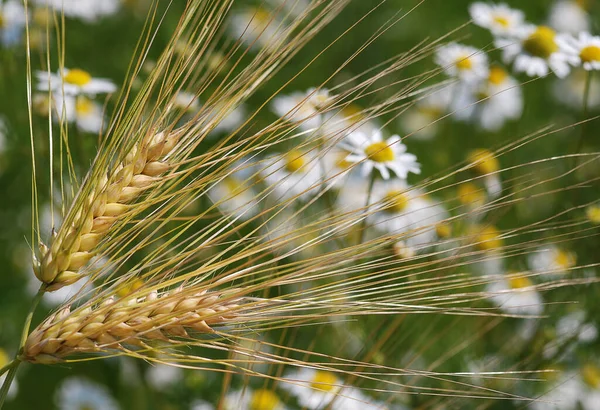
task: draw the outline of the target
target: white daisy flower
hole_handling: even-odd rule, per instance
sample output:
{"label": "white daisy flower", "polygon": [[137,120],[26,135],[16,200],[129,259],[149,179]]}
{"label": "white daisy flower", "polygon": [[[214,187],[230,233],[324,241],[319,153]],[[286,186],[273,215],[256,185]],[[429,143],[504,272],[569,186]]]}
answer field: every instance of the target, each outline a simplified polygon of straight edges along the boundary
{"label": "white daisy flower", "polygon": [[570,65],[578,65],[578,59],[567,54],[561,47],[563,35],[557,33],[549,27],[545,26],[526,25],[522,27],[514,37],[508,38],[500,38],[495,41],[496,46],[502,49],[504,62],[507,63],[515,62],[513,66],[516,72],[523,72],[531,77],[548,75],[552,71],[558,78],[563,78],[570,73]]}
{"label": "white daisy flower", "polygon": [[510,8],[505,3],[497,4],[491,4],[480,2],[474,2],[469,7],[469,12],[475,24],[491,31],[492,34],[500,36],[509,36],[516,32],[523,24],[525,20],[524,13],[520,10]]}
{"label": "white daisy flower", "polygon": [[435,61],[449,76],[458,78],[463,81],[469,82],[478,81],[488,76],[488,60],[487,56],[482,50],[472,47],[455,43],[451,43],[437,49],[435,56]]}
{"label": "white daisy flower", "polygon": [[325,114],[321,126],[323,135],[332,140],[338,140],[342,137],[351,132],[357,131],[369,134],[376,131],[379,127],[377,123],[372,119],[368,119],[362,108],[352,103],[346,105],[337,111]]}
{"label": "white daisy flower", "polygon": [[76,96],[68,95],[63,96],[58,93],[54,94],[54,100],[57,116],[68,123],[74,123],[81,131],[98,134],[104,127],[104,118],[102,106],[98,103],[83,95]]}
{"label": "white daisy flower", "polygon": [[579,60],[584,69],[588,71],[596,70],[600,70],[600,36],[593,36],[587,32],[581,32],[577,37],[568,35],[561,38],[561,47],[566,51],[564,52]]}
{"label": "white daisy flower", "polygon": [[331,98],[327,89],[318,89],[312,88],[304,92],[295,92],[289,95],[284,95],[275,97],[272,103],[272,110],[279,116],[293,122],[298,123],[303,130],[314,130],[323,124],[323,119],[319,109],[326,105],[329,99]]}
{"label": "white daisy flower", "polygon": [[562,249],[554,245],[549,245],[541,248],[528,256],[528,264],[531,270],[537,273],[542,273],[541,278],[550,278],[566,274],[568,271],[576,265],[576,254],[572,252]]}
{"label": "white daisy flower", "polygon": [[489,299],[503,311],[509,314],[522,315],[540,315],[543,310],[543,302],[540,294],[534,287],[533,282],[526,276],[514,274],[509,274],[487,285],[486,290]]}
{"label": "white daisy flower", "polygon": [[473,85],[460,87],[453,104],[454,116],[460,120],[467,120],[475,123],[482,128],[489,131],[497,131],[502,127],[506,120],[518,119],[521,115],[523,110],[523,97],[520,83],[512,77],[503,69],[499,67],[492,67],[486,80]]}
{"label": "white daisy flower", "polygon": [[182,110],[185,112],[196,112],[199,110],[200,106],[199,100],[195,94],[185,91],[178,91],[175,96],[173,102],[173,106],[178,109]]}
{"label": "white daisy flower", "polygon": [[341,145],[343,149],[347,149],[351,153],[345,160],[354,163],[361,163],[363,177],[372,173],[374,167],[379,171],[383,179],[390,179],[390,174],[389,170],[393,171],[400,179],[406,179],[409,172],[420,174],[420,166],[415,155],[406,152],[407,148],[401,141],[401,138],[396,134],[384,141],[382,136],[381,131],[377,130],[369,136],[360,132],[354,132],[348,135]]}
{"label": "white daisy flower", "polygon": [[71,377],[63,381],[56,395],[56,406],[62,410],[79,410],[83,409],[90,410],[116,410],[120,408],[117,403],[105,387],[81,378]]}
{"label": "white daisy flower", "polygon": [[550,10],[548,21],[550,26],[559,32],[563,32],[567,33],[576,34],[583,31],[589,31],[590,27],[590,16],[583,6],[584,1],[580,0],[560,0],[554,2]]}
{"label": "white daisy flower", "polygon": [[287,391],[298,399],[299,405],[310,410],[323,409],[336,398],[342,387],[342,383],[334,373],[328,371],[305,368],[301,368],[285,375],[283,379],[288,381],[281,382],[281,388]]}
{"label": "white daisy flower", "polygon": [[[10,400],[14,399],[18,392],[18,383],[16,379],[14,379],[10,387],[7,395],[7,399]],[[1,368],[8,364],[11,360],[5,350],[0,347],[0,368]],[[7,374],[5,373],[0,376],[0,386],[2,386],[6,378]]]}
{"label": "white daisy flower", "polygon": [[376,203],[375,207],[378,211],[373,216],[373,226],[380,230],[396,235],[404,234],[403,240],[407,246],[416,250],[420,247],[431,245],[435,242],[437,236],[436,225],[446,219],[448,215],[444,208],[438,203],[424,194],[421,190],[409,187],[401,180],[391,180],[374,186],[373,197]]}
{"label": "white daisy flower", "polygon": [[561,374],[557,381],[551,385],[544,385],[544,390],[545,394],[539,395],[538,400],[529,404],[529,407],[534,410],[597,410],[600,402],[600,368],[591,362],[586,364],[577,371],[572,371]]}
{"label": "white daisy flower", "polygon": [[65,68],[62,72],[55,74],[49,72],[39,71],[36,74],[38,81],[37,89],[41,91],[52,91],[69,95],[87,94],[92,95],[107,93],[112,93],[116,91],[117,87],[111,80],[99,78],[94,78],[86,71],[79,69],[69,69]]}
{"label": "white daisy flower", "polygon": [[226,410],[283,410],[286,408],[282,403],[280,399],[274,391],[267,389],[261,389],[253,390],[249,388],[246,388],[241,390],[230,392],[225,396],[223,403],[223,408]]}
{"label": "white daisy flower", "polygon": [[472,166],[472,170],[479,175],[483,177],[482,180],[484,186],[490,199],[494,199],[500,196],[502,189],[502,184],[499,173],[500,169],[500,162],[492,152],[486,149],[476,149],[469,152],[467,160]]}
{"label": "white daisy flower", "polygon": [[[320,187],[323,177],[321,167],[321,162],[317,156],[311,152],[304,152],[297,150],[291,150],[284,154],[277,154],[271,155],[265,159],[266,165],[259,171],[264,180],[267,185],[273,187],[273,192],[278,198],[288,199],[297,196],[303,200],[319,192]],[[336,181],[329,181],[330,185]]]}
{"label": "white daisy flower", "polygon": [[[588,79],[588,74],[585,70],[578,68],[565,78],[555,80],[552,89],[553,94],[557,101],[576,110],[581,110],[583,106],[584,95]],[[595,108],[600,106],[600,80],[595,75],[591,80],[589,92],[587,98],[587,102],[588,108]]]}
{"label": "white daisy flower", "polygon": [[151,364],[146,373],[145,378],[149,385],[157,391],[161,391],[170,388],[179,383],[183,380],[184,374],[183,370],[179,367],[160,363]]}
{"label": "white daisy flower", "polygon": [[560,318],[556,326],[556,337],[569,339],[576,336],[577,340],[581,342],[587,343],[595,341],[598,336],[598,328],[592,323],[588,323],[584,322],[586,315],[585,311],[577,310],[566,315]]}
{"label": "white daisy flower", "polygon": [[41,6],[47,6],[52,8],[68,17],[78,18],[88,22],[93,22],[98,20],[103,17],[115,14],[119,10],[120,4],[120,0],[104,0],[100,1],[96,0],[34,0],[35,3]]}
{"label": "white daisy flower", "polygon": [[231,110],[228,111],[226,115],[222,118],[213,130],[213,132],[231,132],[235,130],[245,121],[246,117],[246,111],[243,105],[240,105]]}
{"label": "white daisy flower", "polygon": [[424,140],[432,139],[437,133],[440,125],[439,119],[447,113],[452,100],[456,85],[454,86],[446,86],[432,91],[419,99],[414,106],[406,112],[399,118],[400,124],[404,131],[413,138]]}
{"label": "white daisy flower", "polygon": [[239,170],[229,173],[227,177],[213,185],[208,192],[209,197],[225,215],[231,214],[238,218],[246,220],[256,215],[259,209],[254,189],[249,179],[252,173],[249,168]]}
{"label": "white daisy flower", "polygon": [[263,47],[276,40],[278,34],[281,34],[282,28],[279,15],[268,10],[262,7],[254,7],[250,6],[236,10],[232,13],[229,28],[232,36],[242,41],[249,46],[256,48]]}
{"label": "white daisy flower", "polygon": [[0,39],[2,44],[7,47],[17,44],[20,40],[26,21],[26,16],[22,1],[18,0],[9,0],[4,2],[0,3]]}

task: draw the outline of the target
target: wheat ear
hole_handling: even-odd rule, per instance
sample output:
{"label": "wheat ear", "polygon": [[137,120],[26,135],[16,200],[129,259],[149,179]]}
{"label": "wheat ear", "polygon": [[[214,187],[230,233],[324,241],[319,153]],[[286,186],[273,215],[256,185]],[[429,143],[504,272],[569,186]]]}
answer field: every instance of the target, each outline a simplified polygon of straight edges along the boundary
{"label": "wheat ear", "polygon": [[26,361],[40,363],[55,363],[70,354],[96,352],[108,349],[123,349],[122,344],[145,346],[144,340],[159,340],[168,341],[170,336],[190,338],[186,329],[204,333],[214,332],[211,326],[221,324],[236,317],[235,312],[239,305],[239,299],[226,298],[223,293],[202,291],[192,294],[182,292],[182,287],[170,292],[166,291],[160,294],[154,291],[143,297],[118,299],[109,298],[95,307],[87,307],[71,312],[69,306],[51,316],[30,334],[25,345],[23,355]]}
{"label": "wheat ear", "polygon": [[55,236],[50,247],[40,243],[40,260],[34,261],[34,271],[39,280],[48,284],[47,291],[53,291],[77,281],[82,277],[80,270],[94,255],[94,250],[109,230],[130,208],[129,204],[149,188],[154,186],[162,180],[161,176],[170,169],[171,165],[168,160],[168,155],[175,147],[182,133],[176,131],[169,133],[159,133],[136,144],[116,167],[97,184],[98,188],[90,193],[83,206],[76,213],[72,223],[63,226]]}

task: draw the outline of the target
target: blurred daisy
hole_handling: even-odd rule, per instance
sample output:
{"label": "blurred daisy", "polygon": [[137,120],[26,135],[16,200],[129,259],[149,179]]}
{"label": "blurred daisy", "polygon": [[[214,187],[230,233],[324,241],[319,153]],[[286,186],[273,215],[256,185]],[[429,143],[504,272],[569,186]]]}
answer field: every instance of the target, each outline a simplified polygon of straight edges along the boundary
{"label": "blurred daisy", "polygon": [[81,378],[71,377],[66,379],[62,382],[56,395],[56,406],[62,410],[79,410],[83,409],[90,410],[116,410],[120,408],[117,403],[105,387]]}
{"label": "blurred daisy", "polygon": [[481,50],[476,48],[455,43],[451,43],[437,49],[435,56],[435,61],[449,76],[458,78],[463,81],[470,82],[481,80],[488,76],[488,59],[486,54]]}
{"label": "blurred daisy", "polygon": [[528,277],[518,274],[510,274],[487,285],[486,290],[489,299],[503,311],[510,314],[521,315],[538,315],[542,313],[543,309],[543,304],[542,299],[538,291],[534,288],[534,284]]}
{"label": "blurred daisy", "polygon": [[276,40],[277,34],[281,34],[281,23],[277,14],[273,13],[262,7],[245,7],[232,12],[229,28],[232,36],[255,48],[263,47]]}
{"label": "blurred daisy", "polygon": [[367,176],[372,172],[374,168],[378,170],[384,180],[390,179],[390,169],[398,177],[405,180],[410,172],[417,174],[421,172],[420,166],[415,155],[406,152],[407,149],[397,134],[384,141],[380,130],[378,130],[369,136],[361,132],[354,132],[349,134],[342,145],[342,147],[352,153],[345,160],[354,163],[361,163],[362,171],[363,176]]}
{"label": "blurred daisy", "polygon": [[305,368],[301,368],[285,375],[283,379],[287,381],[281,384],[281,388],[287,391],[297,398],[300,405],[310,410],[319,409],[323,409],[336,398],[341,388],[341,382],[336,375],[328,371]]}
{"label": "blurred daisy", "polygon": [[225,215],[231,214],[242,219],[248,219],[257,214],[258,208],[258,201],[250,179],[252,173],[248,168],[243,170],[230,172],[225,178],[212,186],[208,192],[209,197]]}
{"label": "blurred daisy", "polygon": [[340,109],[335,112],[325,114],[322,123],[322,134],[328,138],[336,140],[350,132],[358,131],[369,134],[375,131],[379,128],[378,124],[365,113],[361,107],[352,103],[345,105]]}
{"label": "blurred daisy", "polygon": [[191,113],[199,111],[200,105],[199,100],[195,94],[185,91],[178,91],[175,96],[173,100],[173,106],[178,109],[182,110],[182,111]]}
{"label": "blurred daisy", "polygon": [[588,71],[595,70],[600,70],[600,36],[593,36],[587,32],[582,32],[577,36],[564,36],[561,41],[561,46],[567,54],[571,55],[573,59],[577,58],[584,69]]}
{"label": "blurred daisy", "polygon": [[503,246],[504,242],[500,232],[494,225],[471,225],[467,234],[472,243],[479,249],[483,251],[498,252]]}
{"label": "blurred daisy", "polygon": [[263,389],[253,390],[249,388],[244,389],[228,393],[223,400],[223,408],[226,410],[284,410],[285,407],[275,392],[268,389]]}
{"label": "blurred daisy", "polygon": [[98,133],[103,129],[104,121],[104,117],[101,105],[87,97],[83,95],[76,96],[68,95],[62,96],[57,92],[54,97],[54,102],[56,106],[56,112],[58,116],[68,123],[75,123],[79,130],[86,132]]}
{"label": "blurred daisy", "polygon": [[48,5],[46,6],[53,8],[59,12],[63,12],[65,16],[84,20],[88,22],[94,22],[103,17],[111,15],[116,13],[120,6],[120,0],[104,0],[100,1],[96,0],[34,0],[34,2],[42,6]]}
{"label": "blurred daisy", "polygon": [[456,110],[454,116],[462,120],[468,120],[474,122],[482,128],[489,131],[497,131],[502,127],[506,120],[517,119],[521,116],[523,109],[523,97],[520,84],[503,69],[499,67],[492,67],[487,79],[470,87],[460,87],[453,106]]}
{"label": "blurred daisy", "polygon": [[562,36],[549,27],[545,26],[525,25],[517,32],[514,37],[497,39],[495,43],[497,47],[502,49],[504,62],[509,63],[514,62],[513,68],[517,72],[523,72],[531,77],[548,75],[551,70],[561,79],[570,73],[570,65],[577,65],[579,59],[569,55],[561,48],[562,40]]}
{"label": "blurred daisy", "polygon": [[576,34],[583,31],[589,31],[590,27],[590,17],[584,6],[585,0],[560,0],[554,2],[550,10],[548,22],[551,27],[560,32]]}
{"label": "blurred daisy", "polygon": [[540,249],[529,255],[528,260],[529,267],[535,272],[544,274],[541,278],[563,275],[576,265],[576,254],[565,250],[553,245],[548,245],[548,246]]}
{"label": "blurred daisy", "polygon": [[500,169],[500,163],[494,154],[490,151],[486,149],[475,149],[468,153],[467,160],[472,167],[471,169],[484,178],[482,181],[486,189],[488,196],[493,199],[499,197],[502,191],[502,184],[499,173]]}
{"label": "blurred daisy", "polygon": [[307,130],[312,130],[319,127],[323,122],[322,114],[320,112],[320,108],[324,107],[328,102],[330,98],[329,93],[327,89],[318,89],[312,88],[304,92],[295,92],[289,95],[276,96],[272,103],[272,110],[279,116],[293,122],[299,123],[302,129]]}
{"label": "blurred daisy", "polygon": [[25,10],[20,0],[8,0],[0,3],[0,38],[2,43],[6,48],[16,44],[20,41],[26,21],[26,17]]}
{"label": "blurred daisy", "polygon": [[412,137],[422,140],[428,140],[434,137],[437,133],[440,125],[437,121],[447,113],[450,105],[455,88],[451,86],[447,86],[434,90],[418,100],[415,105],[400,117],[400,124],[405,132]]}
{"label": "blurred daisy", "polygon": [[[275,154],[266,158],[266,166],[259,171],[268,186],[273,187],[273,191],[277,197],[287,199],[298,196],[302,199],[306,199],[310,196],[318,193],[323,177],[321,167],[321,163],[316,155],[310,152],[304,152],[297,150],[292,150],[284,154]],[[329,184],[333,184],[332,180]]]}
{"label": "blurred daisy", "polygon": [[[574,70],[570,75],[563,79],[558,79],[554,82],[552,90],[553,94],[557,101],[577,110],[581,110],[583,106],[583,101],[588,78],[588,73],[584,70],[579,68]],[[594,108],[600,106],[600,80],[595,75],[591,80],[589,92],[587,99],[588,108]]]}
{"label": "blurred daisy", "polygon": [[396,235],[403,235],[403,241],[411,248],[434,244],[437,236],[436,225],[447,218],[448,214],[441,205],[425,195],[422,191],[409,187],[401,180],[392,180],[375,186],[373,190],[373,196],[377,204],[376,206],[379,211],[373,215],[373,226]]}
{"label": "blurred daisy", "polygon": [[151,387],[157,391],[162,391],[172,387],[182,381],[184,376],[183,368],[160,363],[155,364],[151,364],[146,373],[146,380]]}
{"label": "blurred daisy", "polygon": [[589,221],[594,224],[600,224],[600,205],[598,204],[594,204],[589,206],[586,208],[586,216]]}
{"label": "blurred daisy", "polygon": [[539,396],[537,401],[531,402],[530,407],[535,410],[597,410],[600,402],[600,368],[591,362],[588,362],[577,371],[572,371],[561,374],[557,381],[550,386],[545,386],[545,394]]}
{"label": "blurred daisy", "polygon": [[584,322],[586,315],[585,311],[577,310],[566,315],[560,318],[556,326],[556,335],[560,338],[571,338],[575,336],[579,342],[591,342],[596,340],[598,336],[598,328],[592,323],[588,323]]}
{"label": "blurred daisy", "polygon": [[111,80],[99,78],[94,78],[86,71],[79,69],[68,69],[66,68],[56,74],[39,70],[36,74],[38,81],[37,89],[41,91],[46,91],[50,90],[61,94],[72,95],[84,94],[93,95],[107,93],[112,93],[116,91],[116,86]]}
{"label": "blurred daisy", "polygon": [[510,8],[505,3],[497,4],[492,4],[480,2],[474,2],[469,7],[469,12],[475,24],[490,30],[492,34],[500,36],[509,36],[516,32],[524,23],[524,13],[520,10]]}
{"label": "blurred daisy", "polygon": [[[14,379],[10,387],[6,398],[10,400],[14,399],[18,392],[18,383],[16,379]],[[8,364],[11,360],[5,350],[0,347],[0,368],[1,368]],[[6,378],[6,372],[0,376],[0,386],[2,386]]]}
{"label": "blurred daisy", "polygon": [[246,117],[245,109],[243,105],[241,105],[229,110],[226,113],[220,120],[213,130],[213,132],[231,132],[235,130],[245,121]]}

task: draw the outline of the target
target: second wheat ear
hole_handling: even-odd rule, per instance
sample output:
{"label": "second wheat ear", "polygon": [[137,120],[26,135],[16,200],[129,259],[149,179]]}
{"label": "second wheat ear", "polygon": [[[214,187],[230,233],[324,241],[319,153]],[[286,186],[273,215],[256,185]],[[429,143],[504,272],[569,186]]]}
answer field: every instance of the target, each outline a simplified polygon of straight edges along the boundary
{"label": "second wheat ear", "polygon": [[98,184],[98,188],[90,194],[81,208],[77,210],[73,222],[68,226],[63,225],[55,235],[50,246],[40,243],[40,259],[34,261],[34,271],[39,280],[47,284],[47,291],[53,291],[74,283],[82,278],[80,271],[94,255],[94,250],[111,228],[130,208],[130,204],[148,189],[159,183],[162,175],[170,169],[171,165],[167,158],[178,142],[181,133],[174,132],[170,133],[159,133],[136,144],[113,171]]}

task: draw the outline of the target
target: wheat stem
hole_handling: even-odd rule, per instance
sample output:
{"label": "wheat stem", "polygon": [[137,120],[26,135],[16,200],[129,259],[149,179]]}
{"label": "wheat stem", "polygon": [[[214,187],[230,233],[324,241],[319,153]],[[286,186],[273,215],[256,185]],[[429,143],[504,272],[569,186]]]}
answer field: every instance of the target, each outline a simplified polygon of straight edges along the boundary
{"label": "wheat stem", "polygon": [[[8,369],[8,373],[0,391],[0,409],[2,409],[5,400],[12,382],[14,379],[18,367],[21,362],[19,359],[16,359],[7,365]],[[3,370],[4,372],[4,367]]]}

